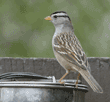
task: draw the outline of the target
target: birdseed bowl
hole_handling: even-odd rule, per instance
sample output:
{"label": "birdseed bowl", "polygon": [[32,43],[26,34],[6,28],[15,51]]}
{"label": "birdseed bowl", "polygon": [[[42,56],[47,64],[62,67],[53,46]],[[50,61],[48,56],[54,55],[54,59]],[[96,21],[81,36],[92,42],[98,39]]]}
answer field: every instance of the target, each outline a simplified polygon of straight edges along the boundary
{"label": "birdseed bowl", "polygon": [[[76,80],[64,80],[65,82],[65,84],[59,84],[57,79],[56,81],[54,76],[50,77],[47,77],[34,74],[31,73],[31,76],[29,73],[25,73],[25,75],[20,73],[14,73],[14,75],[13,76],[11,72],[11,75],[6,75],[6,74],[0,76],[1,80],[0,83],[0,102],[85,102],[85,93],[89,91],[88,90],[86,85],[78,84],[78,88],[76,88],[74,82],[75,84]],[[24,80],[25,79],[25,81],[20,81],[22,80],[20,79]],[[27,75],[28,77],[27,79],[26,79]],[[28,81],[26,81],[26,80],[28,79]],[[29,79],[30,79],[32,80],[30,81]],[[13,81],[12,79],[13,77]],[[2,76],[2,79],[1,77]],[[9,77],[10,76],[12,77]],[[12,80],[9,80],[10,79]]]}

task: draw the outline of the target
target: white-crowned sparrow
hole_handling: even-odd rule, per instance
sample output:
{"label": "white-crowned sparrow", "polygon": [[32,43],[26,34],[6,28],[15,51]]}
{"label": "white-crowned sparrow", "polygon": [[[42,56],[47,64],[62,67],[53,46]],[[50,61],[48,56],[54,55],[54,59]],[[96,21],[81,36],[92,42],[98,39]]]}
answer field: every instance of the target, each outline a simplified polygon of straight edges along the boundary
{"label": "white-crowned sparrow", "polygon": [[86,80],[93,90],[95,92],[99,93],[103,93],[103,91],[99,84],[97,82],[93,77],[90,72],[90,67],[86,56],[84,50],[83,50],[81,45],[79,41],[75,35],[74,33],[73,26],[71,22],[70,18],[67,14],[66,12],[62,11],[58,11],[51,14],[51,15],[45,18],[45,20],[48,20],[52,22],[53,23],[55,27],[55,31],[52,41],[53,50],[56,58],[60,64],[66,71],[66,72],[60,80],[59,82],[62,83],[61,80],[71,71],[78,71],[80,74],[78,74],[78,78],[79,76],[81,74],[85,80]]}

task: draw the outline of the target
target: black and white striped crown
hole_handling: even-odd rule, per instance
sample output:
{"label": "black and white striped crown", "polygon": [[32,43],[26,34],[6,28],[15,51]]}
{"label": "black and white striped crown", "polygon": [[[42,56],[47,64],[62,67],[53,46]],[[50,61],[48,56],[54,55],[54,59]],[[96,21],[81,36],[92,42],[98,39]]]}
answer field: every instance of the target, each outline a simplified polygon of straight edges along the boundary
{"label": "black and white striped crown", "polygon": [[50,16],[54,14],[62,13],[67,14],[65,11],[57,11],[55,12],[50,15]]}
{"label": "black and white striped crown", "polygon": [[71,19],[70,18],[65,11],[57,11],[53,13],[49,16],[55,15],[54,16],[56,17],[54,18],[61,17],[68,17],[68,18],[71,22]]}

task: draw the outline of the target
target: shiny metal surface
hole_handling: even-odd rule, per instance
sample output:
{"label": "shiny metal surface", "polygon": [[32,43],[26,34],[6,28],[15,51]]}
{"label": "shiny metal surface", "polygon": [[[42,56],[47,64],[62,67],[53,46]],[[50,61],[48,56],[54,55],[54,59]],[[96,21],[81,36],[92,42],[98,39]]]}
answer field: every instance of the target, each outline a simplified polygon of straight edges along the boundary
{"label": "shiny metal surface", "polygon": [[71,89],[65,90],[67,89],[54,89],[56,88],[52,89],[38,88],[3,88],[2,87],[1,92],[0,102],[72,102],[73,97],[72,97],[73,95],[71,94],[73,94]]}
{"label": "shiny metal surface", "polygon": [[[65,84],[65,85],[57,83],[47,82],[43,82],[27,81],[10,81],[12,82],[8,81],[10,82],[0,82],[0,102],[84,102],[85,96],[85,92],[89,91],[87,90],[87,86],[79,84],[77,89],[76,89],[74,84],[66,83]],[[80,98],[82,99],[79,99]]]}
{"label": "shiny metal surface", "polygon": [[[26,72],[8,72],[10,73],[5,73],[0,75],[0,102],[84,102],[85,91],[86,92],[88,91],[87,86],[83,85],[82,86],[80,79],[78,82],[78,88],[75,88],[75,84],[76,80],[62,80],[65,81],[65,84],[61,84],[57,82],[60,80],[55,80],[57,79],[53,76],[49,76],[49,77],[38,75],[34,73]],[[81,99],[80,101],[79,99],[80,97]],[[78,101],[77,99],[78,98]]]}

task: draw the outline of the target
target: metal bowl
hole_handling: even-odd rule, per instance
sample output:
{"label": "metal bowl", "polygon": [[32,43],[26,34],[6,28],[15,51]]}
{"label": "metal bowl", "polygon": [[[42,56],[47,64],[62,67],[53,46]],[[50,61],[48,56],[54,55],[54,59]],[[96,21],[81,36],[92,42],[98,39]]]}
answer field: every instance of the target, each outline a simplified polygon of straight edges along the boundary
{"label": "metal bowl", "polygon": [[75,84],[72,82],[75,82],[75,80],[66,80],[66,83],[64,84],[59,84],[57,79],[56,81],[55,78],[56,77],[47,77],[47,79],[45,78],[38,81],[13,81],[1,80],[0,85],[0,102],[85,102],[85,93],[88,91],[87,86],[80,84],[78,84],[78,88],[75,88]]}

